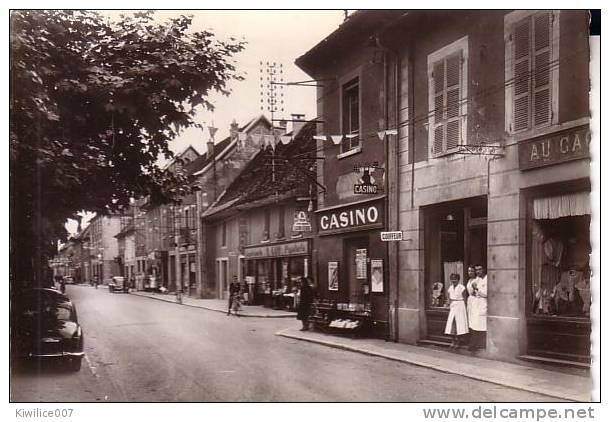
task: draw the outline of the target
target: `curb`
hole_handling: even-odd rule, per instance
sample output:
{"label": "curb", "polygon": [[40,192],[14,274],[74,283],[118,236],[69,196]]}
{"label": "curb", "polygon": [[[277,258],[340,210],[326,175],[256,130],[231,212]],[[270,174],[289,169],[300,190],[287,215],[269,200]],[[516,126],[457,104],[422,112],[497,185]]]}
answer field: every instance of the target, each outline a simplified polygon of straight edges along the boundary
{"label": "curb", "polygon": [[[295,318],[296,314],[294,315],[275,315],[269,314],[255,315],[241,312],[238,317],[259,318]],[[226,314],[227,311],[199,305],[188,304],[184,302],[180,305],[187,306],[194,308],[197,308],[221,313]],[[143,297],[161,301],[172,304],[180,304],[173,300],[174,301],[163,299],[158,297],[140,294],[136,292],[130,292],[130,294],[141,297]]]}
{"label": "curb", "polygon": [[293,329],[285,329],[275,333],[275,335],[288,338],[305,341],[347,351],[355,352],[371,356],[379,357],[390,360],[404,363],[435,370],[440,372],[463,376],[472,379],[521,390],[574,402],[591,402],[589,401],[584,401],[580,398],[573,395],[553,392],[540,388],[513,383],[500,382],[493,378],[464,372],[443,367],[433,364],[416,360],[417,359],[401,358],[380,352],[368,350],[334,342],[332,341],[313,338],[302,337],[298,335],[289,333]]}

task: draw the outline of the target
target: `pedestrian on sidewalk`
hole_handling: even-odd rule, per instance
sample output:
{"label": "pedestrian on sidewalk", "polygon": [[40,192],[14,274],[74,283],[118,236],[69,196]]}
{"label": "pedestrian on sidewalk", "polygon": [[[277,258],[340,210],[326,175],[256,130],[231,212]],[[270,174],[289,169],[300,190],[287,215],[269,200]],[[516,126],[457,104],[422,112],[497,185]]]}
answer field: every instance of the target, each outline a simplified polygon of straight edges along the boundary
{"label": "pedestrian on sidewalk", "polygon": [[237,276],[233,276],[233,281],[230,283],[229,290],[228,308],[227,315],[230,315],[235,295],[239,295],[240,293],[240,285],[238,281],[238,277]]}
{"label": "pedestrian on sidewalk", "polygon": [[311,306],[313,302],[314,295],[313,290],[310,284],[310,279],[312,285],[314,280],[309,277],[302,277],[299,282],[300,286],[300,298],[297,311],[297,319],[302,321],[302,326],[301,331],[309,331],[309,323],[308,319],[311,311]]}
{"label": "pedestrian on sidewalk", "polygon": [[450,278],[451,284],[447,290],[448,298],[450,302],[450,309],[445,329],[445,333],[453,336],[451,348],[457,348],[461,345],[460,336],[468,333],[467,310],[466,312],[465,302],[467,295],[466,289],[462,283],[460,283],[460,276],[456,273],[451,273]]}
{"label": "pedestrian on sidewalk", "polygon": [[475,304],[476,299],[474,295],[474,289],[473,284],[476,285],[476,273],[474,265],[469,265],[467,269],[467,274],[468,280],[466,286],[466,290],[468,294],[466,304],[467,312],[469,327],[470,329],[471,320],[474,318]]}
{"label": "pedestrian on sidewalk", "polygon": [[474,351],[479,348],[482,348],[486,332],[487,323],[487,276],[484,267],[481,265],[476,265],[475,270],[477,277],[472,283],[474,300],[473,305],[473,309],[471,317],[469,321],[469,326],[471,330],[471,336],[469,348],[470,351]]}

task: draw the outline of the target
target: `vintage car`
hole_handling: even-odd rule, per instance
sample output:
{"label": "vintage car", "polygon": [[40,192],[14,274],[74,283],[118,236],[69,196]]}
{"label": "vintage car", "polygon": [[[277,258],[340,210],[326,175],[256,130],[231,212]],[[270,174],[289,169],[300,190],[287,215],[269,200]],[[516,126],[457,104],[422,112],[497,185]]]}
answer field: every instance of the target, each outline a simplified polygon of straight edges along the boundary
{"label": "vintage car", "polygon": [[110,293],[119,292],[128,293],[129,291],[129,285],[125,277],[119,276],[113,276],[108,283],[108,288]]}
{"label": "vintage car", "polygon": [[53,289],[41,288],[34,288],[22,291],[16,294],[11,302],[12,319],[11,328],[11,351],[14,357],[21,360],[42,359],[59,359],[67,363],[71,371],[79,371],[84,353],[84,338],[82,329],[78,322],[76,308],[69,298]]}

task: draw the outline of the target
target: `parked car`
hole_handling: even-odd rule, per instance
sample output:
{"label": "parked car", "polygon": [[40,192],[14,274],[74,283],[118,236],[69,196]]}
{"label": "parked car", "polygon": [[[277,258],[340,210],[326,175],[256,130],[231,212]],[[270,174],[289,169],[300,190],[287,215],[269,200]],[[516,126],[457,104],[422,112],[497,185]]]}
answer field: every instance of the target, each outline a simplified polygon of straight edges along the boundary
{"label": "parked car", "polygon": [[82,329],[78,322],[76,308],[68,297],[53,289],[43,288],[34,288],[25,290],[16,294],[11,302],[12,319],[11,328],[11,352],[16,359],[59,359],[66,362],[72,371],[79,371],[84,353],[84,337]]}
{"label": "parked car", "polygon": [[111,278],[111,279],[108,283],[108,288],[111,293],[115,292],[119,292],[128,293],[129,291],[129,285],[125,277],[119,276],[115,276]]}

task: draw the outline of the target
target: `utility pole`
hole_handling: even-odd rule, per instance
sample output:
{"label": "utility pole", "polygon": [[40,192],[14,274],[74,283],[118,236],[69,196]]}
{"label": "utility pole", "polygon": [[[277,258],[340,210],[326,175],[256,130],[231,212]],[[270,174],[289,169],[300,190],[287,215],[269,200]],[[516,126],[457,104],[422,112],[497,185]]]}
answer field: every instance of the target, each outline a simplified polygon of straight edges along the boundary
{"label": "utility pole", "polygon": [[264,62],[260,61],[260,66],[261,110],[264,111],[265,109],[271,113],[271,133],[273,137],[272,154],[272,182],[275,183],[275,154],[276,136],[274,128],[274,113],[278,111],[283,112],[284,110],[283,89],[284,85],[283,74],[283,65],[275,62]]}

